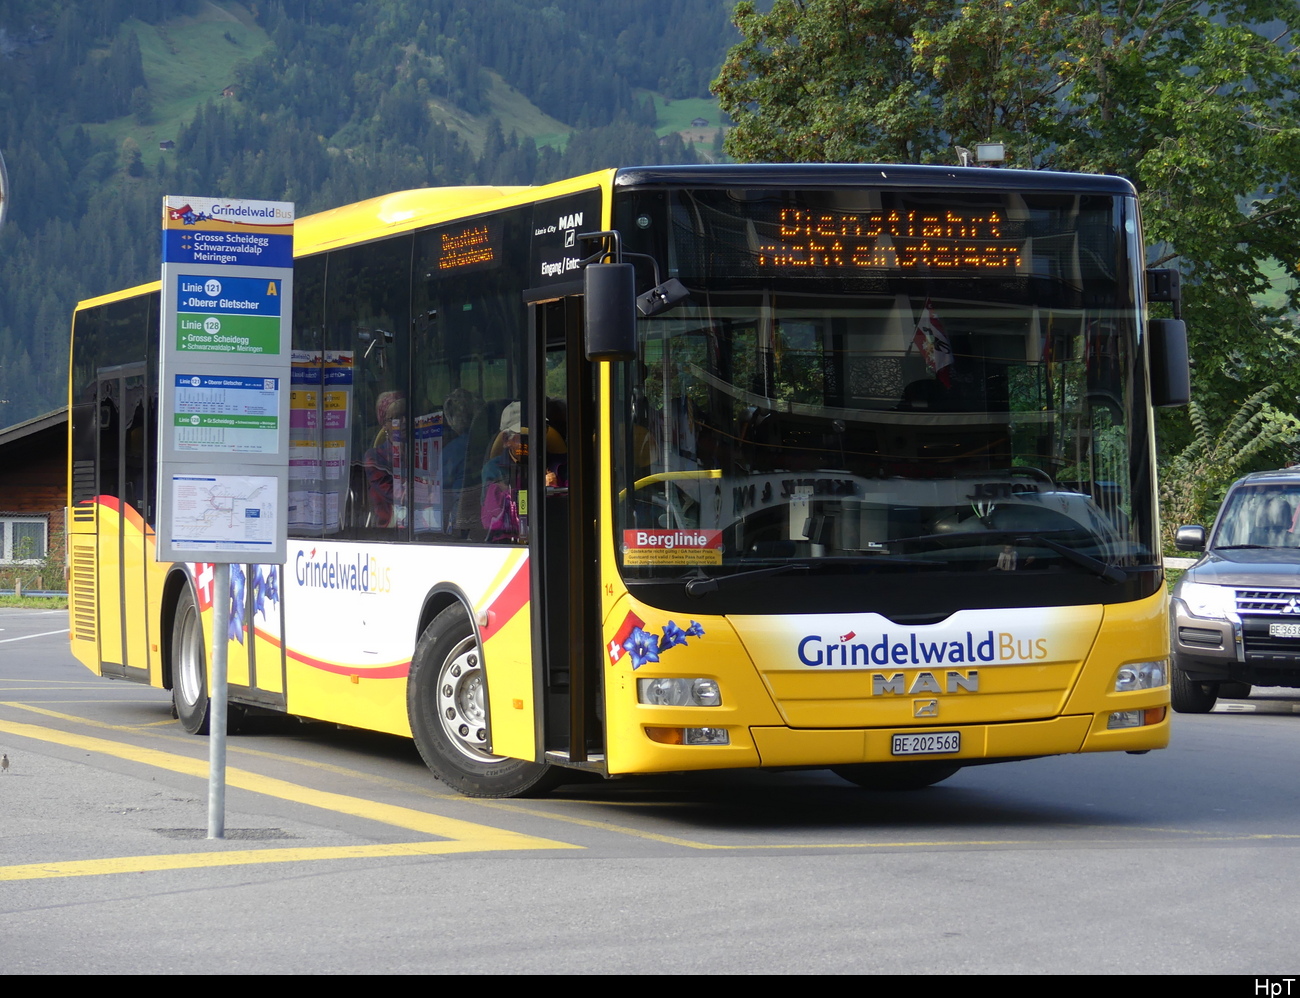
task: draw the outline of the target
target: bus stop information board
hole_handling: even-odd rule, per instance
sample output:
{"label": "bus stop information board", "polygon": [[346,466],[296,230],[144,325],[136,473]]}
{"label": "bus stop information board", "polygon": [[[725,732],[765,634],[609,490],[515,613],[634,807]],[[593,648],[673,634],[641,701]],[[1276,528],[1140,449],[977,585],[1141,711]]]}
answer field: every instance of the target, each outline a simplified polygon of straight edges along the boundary
{"label": "bus stop information board", "polygon": [[287,543],[287,487],[291,369],[292,261],[294,207],[293,203],[171,196],[164,197],[161,315],[161,388],[159,432],[159,515],[156,556],[162,561],[284,563]]}

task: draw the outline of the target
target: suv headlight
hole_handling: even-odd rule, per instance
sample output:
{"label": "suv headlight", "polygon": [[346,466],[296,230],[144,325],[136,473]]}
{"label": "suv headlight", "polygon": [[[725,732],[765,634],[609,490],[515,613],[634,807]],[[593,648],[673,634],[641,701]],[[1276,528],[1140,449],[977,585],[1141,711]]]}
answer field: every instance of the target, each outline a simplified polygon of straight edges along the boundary
{"label": "suv headlight", "polygon": [[1229,613],[1235,612],[1235,590],[1230,587],[1182,581],[1178,586],[1175,595],[1184,602],[1190,614],[1197,617],[1227,621]]}

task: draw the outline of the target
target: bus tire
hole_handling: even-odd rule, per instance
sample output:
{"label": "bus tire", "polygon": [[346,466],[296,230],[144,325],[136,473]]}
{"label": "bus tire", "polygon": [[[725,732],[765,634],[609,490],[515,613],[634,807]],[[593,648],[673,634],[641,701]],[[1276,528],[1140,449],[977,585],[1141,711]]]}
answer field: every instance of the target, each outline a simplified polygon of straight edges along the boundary
{"label": "bus tire", "polygon": [[428,626],[417,642],[408,681],[408,716],[415,743],[427,766],[442,782],[466,796],[488,798],[539,796],[560,783],[560,773],[550,765],[495,756],[487,751],[486,693],[481,654],[474,630],[464,610],[457,605],[441,612]]}
{"label": "bus tire", "polygon": [[870,763],[832,767],[832,772],[849,782],[870,791],[907,791],[918,790],[938,783],[950,777],[962,768],[960,764],[943,762],[924,761],[920,762],[904,762]]}
{"label": "bus tire", "polygon": [[191,734],[205,734],[209,733],[210,701],[206,685],[206,660],[204,648],[202,623],[192,588],[187,585],[178,599],[173,622],[171,644],[172,690],[174,711],[182,727]]}
{"label": "bus tire", "polygon": [[1180,667],[1175,659],[1171,672],[1171,704],[1175,712],[1187,714],[1202,714],[1210,712],[1215,705],[1219,694],[1219,684],[1195,681],[1189,678],[1186,672]]}

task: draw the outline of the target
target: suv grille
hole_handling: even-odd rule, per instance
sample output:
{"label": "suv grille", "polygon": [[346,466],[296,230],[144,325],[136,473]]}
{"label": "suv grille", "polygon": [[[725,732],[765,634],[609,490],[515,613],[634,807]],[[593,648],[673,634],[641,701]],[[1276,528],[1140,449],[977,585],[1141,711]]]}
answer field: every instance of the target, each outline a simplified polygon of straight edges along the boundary
{"label": "suv grille", "polygon": [[1236,604],[1238,613],[1293,614],[1300,615],[1300,590],[1250,589],[1236,589]]}
{"label": "suv grille", "polygon": [[1256,662],[1279,661],[1293,662],[1300,661],[1300,637],[1275,637],[1270,634],[1270,622],[1293,622],[1300,625],[1300,589],[1252,589],[1238,588],[1236,592],[1236,607],[1242,622],[1242,639],[1247,660]]}

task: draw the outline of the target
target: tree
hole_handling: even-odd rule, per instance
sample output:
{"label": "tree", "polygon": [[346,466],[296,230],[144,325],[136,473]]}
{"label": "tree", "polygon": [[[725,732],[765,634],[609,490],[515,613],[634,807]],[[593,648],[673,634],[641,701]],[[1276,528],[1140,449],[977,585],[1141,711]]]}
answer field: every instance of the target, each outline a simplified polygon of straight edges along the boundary
{"label": "tree", "polygon": [[1300,433],[1300,419],[1279,410],[1267,401],[1278,386],[1271,385],[1248,398],[1221,429],[1211,426],[1201,406],[1195,401],[1190,402],[1189,415],[1194,437],[1187,446],[1171,457],[1160,483],[1160,503],[1164,515],[1163,530],[1166,547],[1172,548],[1173,535],[1178,525],[1189,524],[1209,525],[1232,482],[1251,469],[1252,460],[1272,447],[1292,445]]}
{"label": "tree", "polygon": [[[1207,424],[1225,427],[1245,400],[1276,381],[1280,406],[1294,411],[1300,398],[1300,365],[1294,364],[1300,291],[1292,286],[1287,307],[1271,310],[1258,303],[1280,260],[1291,270],[1300,258],[1300,67],[1294,42],[1300,9],[1292,0],[983,0],[777,0],[766,15],[744,1],[734,11],[742,39],[731,51],[713,87],[735,124],[725,148],[737,160],[957,162],[952,146],[1002,140],[1011,166],[1121,174],[1139,188],[1152,266],[1177,266],[1184,274],[1196,396]],[[1196,435],[1186,415],[1161,416],[1165,452],[1182,451]]]}

